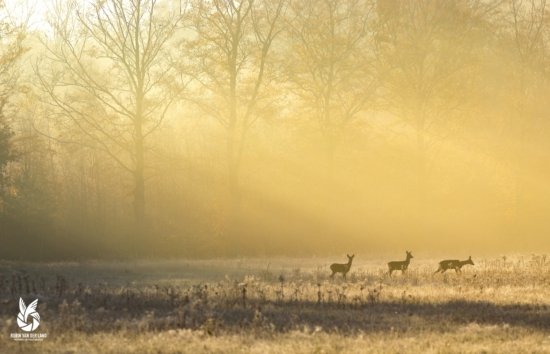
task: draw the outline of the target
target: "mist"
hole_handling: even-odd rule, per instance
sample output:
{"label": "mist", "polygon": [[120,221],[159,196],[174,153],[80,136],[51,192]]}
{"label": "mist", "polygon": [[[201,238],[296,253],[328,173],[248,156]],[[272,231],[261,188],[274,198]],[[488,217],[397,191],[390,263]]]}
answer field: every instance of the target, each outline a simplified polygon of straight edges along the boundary
{"label": "mist", "polygon": [[506,252],[536,252],[550,247],[550,100],[550,24],[546,1],[412,0],[289,1],[285,0],[228,1],[124,0],[68,2],[50,1],[42,8],[17,0],[0,2],[0,258],[18,260],[271,256],[306,256],[344,254],[400,254],[410,249],[420,254],[498,254]]}

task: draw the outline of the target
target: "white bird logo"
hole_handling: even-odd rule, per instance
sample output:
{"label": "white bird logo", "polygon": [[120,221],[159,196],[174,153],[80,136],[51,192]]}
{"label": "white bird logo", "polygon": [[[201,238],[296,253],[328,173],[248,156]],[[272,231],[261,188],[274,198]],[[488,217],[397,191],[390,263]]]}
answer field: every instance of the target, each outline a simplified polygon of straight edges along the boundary
{"label": "white bird logo", "polygon": [[[38,299],[35,300],[27,306],[25,304],[21,297],[20,299],[19,304],[20,311],[17,317],[17,322],[21,330],[26,332],[30,332],[36,330],[40,324],[40,316],[36,310],[38,301]],[[29,317],[33,319],[30,321]],[[26,321],[29,319],[29,322]]]}

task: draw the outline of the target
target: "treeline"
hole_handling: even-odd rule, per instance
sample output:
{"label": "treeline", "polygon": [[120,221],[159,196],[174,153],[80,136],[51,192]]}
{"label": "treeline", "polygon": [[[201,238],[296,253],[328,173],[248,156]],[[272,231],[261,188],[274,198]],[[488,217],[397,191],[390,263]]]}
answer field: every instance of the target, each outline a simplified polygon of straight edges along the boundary
{"label": "treeline", "polygon": [[16,15],[17,1],[1,4],[0,75],[0,258],[33,260],[40,259],[189,256],[202,257],[279,254],[318,254],[357,250],[383,250],[421,247],[428,250],[482,249],[488,251],[548,247],[550,178],[550,84],[549,11],[545,0],[242,0],[104,0],[84,2],[56,2],[32,9],[30,16]]}

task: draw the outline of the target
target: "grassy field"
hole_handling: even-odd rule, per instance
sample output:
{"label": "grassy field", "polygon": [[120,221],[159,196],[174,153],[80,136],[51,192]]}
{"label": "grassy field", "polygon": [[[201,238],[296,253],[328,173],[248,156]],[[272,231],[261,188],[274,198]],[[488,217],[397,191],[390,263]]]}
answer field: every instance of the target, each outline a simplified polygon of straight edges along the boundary
{"label": "grassy field", "polygon": [[[358,254],[345,281],[340,275],[330,278],[329,264],[340,258],[211,260],[207,261],[179,261],[102,262],[29,264],[0,262],[0,353],[120,353],[129,352],[152,353],[213,353],[260,353],[469,352],[550,352],[550,256],[532,255],[479,259],[474,258],[475,266],[465,266],[462,273],[431,274],[437,269],[437,260],[412,260],[407,274],[395,273],[390,279],[385,268],[386,259],[364,261]],[[41,323],[37,332],[48,332],[48,338],[41,342],[16,342],[10,338],[10,333],[19,332],[16,321],[20,295],[27,303],[37,298]]]}

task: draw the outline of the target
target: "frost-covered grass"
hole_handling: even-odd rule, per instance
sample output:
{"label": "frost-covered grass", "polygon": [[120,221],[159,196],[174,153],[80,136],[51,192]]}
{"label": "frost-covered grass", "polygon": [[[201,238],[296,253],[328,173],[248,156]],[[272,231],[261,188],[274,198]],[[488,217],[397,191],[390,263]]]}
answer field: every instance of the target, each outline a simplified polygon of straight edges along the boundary
{"label": "frost-covered grass", "polygon": [[[41,264],[0,263],[0,352],[79,352],[102,353],[140,352],[251,352],[266,353],[311,352],[514,352],[550,352],[550,258],[532,255],[507,258],[477,259],[475,267],[463,268],[462,274],[450,273],[431,275],[437,268],[437,260],[411,262],[408,274],[388,277],[384,268],[385,261],[355,262],[345,281],[340,275],[330,278],[329,259],[302,259],[179,261],[103,262]],[[39,297],[38,311],[42,320],[39,330],[48,333],[48,339],[38,343],[12,341],[8,334],[18,331],[16,320],[19,295],[28,301]]]}
{"label": "frost-covered grass", "polygon": [[413,352],[428,353],[541,353],[550,351],[550,338],[545,334],[521,329],[513,329],[500,326],[482,326],[473,324],[465,326],[458,326],[453,332],[435,333],[420,331],[413,331],[405,333],[372,333],[344,334],[296,330],[284,333],[260,336],[251,333],[208,335],[201,331],[182,329],[137,334],[132,332],[100,333],[86,335],[76,332],[68,333],[45,342],[35,343],[24,343],[18,346],[12,345],[8,347],[11,353],[18,352],[61,353],[124,353],[128,352],[147,353],[279,353],[405,353]]}

